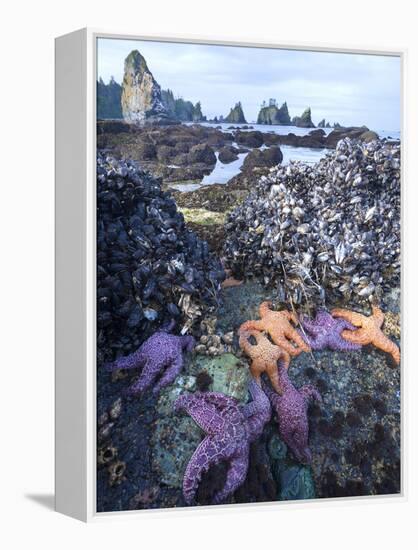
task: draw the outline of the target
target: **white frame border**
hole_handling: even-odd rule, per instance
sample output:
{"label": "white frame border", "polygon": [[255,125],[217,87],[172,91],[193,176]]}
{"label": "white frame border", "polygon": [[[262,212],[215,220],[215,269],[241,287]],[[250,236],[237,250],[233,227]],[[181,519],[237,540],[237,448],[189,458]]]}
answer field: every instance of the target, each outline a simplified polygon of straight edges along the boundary
{"label": "white frame border", "polygon": [[[85,162],[86,171],[83,183],[85,192],[83,204],[79,204],[79,215],[84,215],[86,232],[85,255],[80,257],[80,263],[75,266],[68,266],[67,283],[80,267],[85,277],[85,318],[80,318],[78,311],[62,311],[56,305],[56,333],[78,323],[85,326],[85,361],[76,365],[59,358],[59,341],[57,337],[56,382],[57,391],[65,383],[67,392],[81,392],[85,397],[84,408],[80,413],[85,422],[86,434],[74,433],[73,410],[64,410],[56,401],[56,433],[69,433],[77,441],[85,467],[82,497],[72,494],[71,488],[80,484],[78,468],[57,449],[56,456],[56,510],[86,522],[125,518],[135,518],[144,514],[160,517],[169,513],[171,517],[183,517],[187,514],[211,515],[242,512],[261,512],[266,508],[283,509],[289,505],[297,509],[314,505],[323,508],[331,506],[363,505],[378,502],[405,502],[408,476],[406,454],[406,380],[404,336],[405,302],[404,298],[405,266],[405,169],[407,162],[405,147],[405,102],[407,49],[398,49],[358,47],[351,45],[293,42],[273,43],[255,42],[245,39],[232,41],[225,37],[207,37],[173,34],[169,36],[141,35],[109,32],[91,28],[86,28],[56,39],[57,54],[56,63],[56,90],[59,91],[59,44],[67,41],[69,49],[79,40],[85,41],[84,57],[78,61],[85,63],[85,78],[75,83],[79,88],[71,91],[80,94],[85,94],[85,111],[87,120],[83,120],[83,113],[72,112],[72,116],[79,116],[79,126],[85,130],[86,156],[75,161]],[[401,290],[401,315],[402,319],[401,336],[402,353],[401,372],[401,489],[400,495],[384,495],[319,499],[307,501],[288,501],[147,510],[96,512],[97,453],[96,442],[96,206],[96,66],[97,42],[99,38],[108,39],[168,42],[243,47],[393,56],[401,59],[401,137],[402,159],[401,187],[402,237],[401,249],[402,265]],[[77,369],[86,382],[83,388],[77,383],[71,386],[65,374],[69,368]],[[70,135],[56,124],[56,151],[64,138],[70,143],[80,135]],[[60,159],[56,152],[56,186],[58,195],[61,184],[59,170]],[[56,251],[63,243],[63,234],[56,227]],[[67,477],[66,484],[62,483],[63,471]],[[57,199],[56,216],[61,212]],[[76,294],[72,297],[76,302],[81,296]],[[71,501],[71,507],[64,504]],[[61,275],[57,272],[57,281]]]}

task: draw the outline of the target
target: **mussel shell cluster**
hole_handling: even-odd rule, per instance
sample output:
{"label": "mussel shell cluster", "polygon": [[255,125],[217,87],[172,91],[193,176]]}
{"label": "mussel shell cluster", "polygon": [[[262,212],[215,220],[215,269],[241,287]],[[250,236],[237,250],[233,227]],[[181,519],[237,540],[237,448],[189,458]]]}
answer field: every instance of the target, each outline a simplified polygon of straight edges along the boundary
{"label": "mussel shell cluster", "polygon": [[265,284],[277,284],[279,300],[299,304],[324,305],[329,299],[352,303],[376,299],[400,283],[400,144],[378,139],[367,144],[345,138],[338,142],[335,150],[313,165],[296,162],[272,168],[267,176],[261,176],[256,189],[230,214],[226,224],[225,261],[236,277],[260,276]]}
{"label": "mussel shell cluster", "polygon": [[132,162],[121,161],[99,154],[97,160],[97,318],[98,362],[113,360],[120,355],[132,352],[162,324],[175,319],[179,328],[190,326],[202,312],[204,308],[216,303],[224,273],[220,262],[209,250],[207,243],[186,227],[183,216],[177,209],[175,201],[168,192],[163,192],[159,182]]}

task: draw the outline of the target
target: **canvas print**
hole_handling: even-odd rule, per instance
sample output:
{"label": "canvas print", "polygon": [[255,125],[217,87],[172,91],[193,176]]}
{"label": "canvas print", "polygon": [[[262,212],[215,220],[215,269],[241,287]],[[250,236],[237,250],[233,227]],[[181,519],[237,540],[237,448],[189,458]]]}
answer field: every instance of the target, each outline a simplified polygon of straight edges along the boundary
{"label": "canvas print", "polygon": [[400,111],[401,60],[396,56],[105,38],[97,38],[97,512],[398,494],[401,490],[400,389],[401,158]]}

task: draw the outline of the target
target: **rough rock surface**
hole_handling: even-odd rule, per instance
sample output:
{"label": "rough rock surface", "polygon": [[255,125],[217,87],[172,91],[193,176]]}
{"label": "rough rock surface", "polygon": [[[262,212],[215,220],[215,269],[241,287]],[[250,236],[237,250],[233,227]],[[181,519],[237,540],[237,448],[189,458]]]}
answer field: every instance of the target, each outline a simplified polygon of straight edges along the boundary
{"label": "rough rock surface", "polygon": [[162,101],[161,89],[148,67],[145,59],[138,50],[133,50],[125,60],[121,102],[123,116],[126,121],[135,123],[154,122],[169,120],[168,112]]}
{"label": "rough rock surface", "polygon": [[281,163],[283,159],[283,154],[279,147],[273,146],[263,150],[255,149],[249,153],[246,157],[242,166],[242,170],[253,170],[254,168],[265,167],[269,168]]}
{"label": "rough rock surface", "polygon": [[292,120],[293,125],[304,128],[314,128],[315,126],[312,121],[311,116],[311,111],[310,107],[307,107],[300,117],[294,117]]}
{"label": "rough rock surface", "polygon": [[235,105],[230,111],[228,115],[224,120],[225,122],[235,124],[247,124],[242,107],[241,102],[239,102],[235,104]]}
{"label": "rough rock surface", "polygon": [[279,109],[276,105],[267,106],[261,108],[257,120],[257,124],[284,125],[291,125],[291,120],[289,114],[288,107],[285,101]]}
{"label": "rough rock surface", "polygon": [[227,164],[234,161],[238,159],[238,149],[232,146],[226,146],[222,148],[221,147],[218,157],[221,163]]}

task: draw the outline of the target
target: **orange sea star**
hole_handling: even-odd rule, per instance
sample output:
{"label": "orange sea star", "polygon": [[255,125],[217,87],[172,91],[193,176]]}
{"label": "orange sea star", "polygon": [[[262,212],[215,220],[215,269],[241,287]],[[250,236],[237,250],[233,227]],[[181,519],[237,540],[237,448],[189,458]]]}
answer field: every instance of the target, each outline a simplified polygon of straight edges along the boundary
{"label": "orange sea star", "polygon": [[271,303],[267,301],[262,303],[259,308],[261,320],[250,320],[243,323],[240,328],[240,332],[242,331],[255,330],[268,332],[274,343],[287,352],[291,356],[298,356],[302,351],[309,352],[310,348],[299,334],[291,323],[298,324],[298,319],[295,313],[290,312],[286,310],[274,311],[270,309]]}
{"label": "orange sea star", "polygon": [[[256,330],[247,330],[249,331],[240,330],[239,344],[241,348],[252,360],[250,367],[252,375],[259,385],[261,384],[260,376],[264,372],[267,374],[274,389],[277,393],[282,394],[282,389],[279,377],[277,362],[280,358],[287,369],[291,358],[287,351],[271,343],[267,336]],[[256,344],[252,345],[248,339],[252,335],[256,340]]]}
{"label": "orange sea star", "polygon": [[359,313],[344,309],[338,308],[332,310],[331,313],[334,317],[339,317],[345,319],[358,328],[353,331],[347,330],[343,330],[341,334],[347,341],[357,344],[363,345],[372,344],[376,347],[390,354],[396,363],[400,364],[400,351],[397,345],[384,334],[381,329],[384,321],[384,314],[380,308],[372,305],[372,314],[368,317]]}

